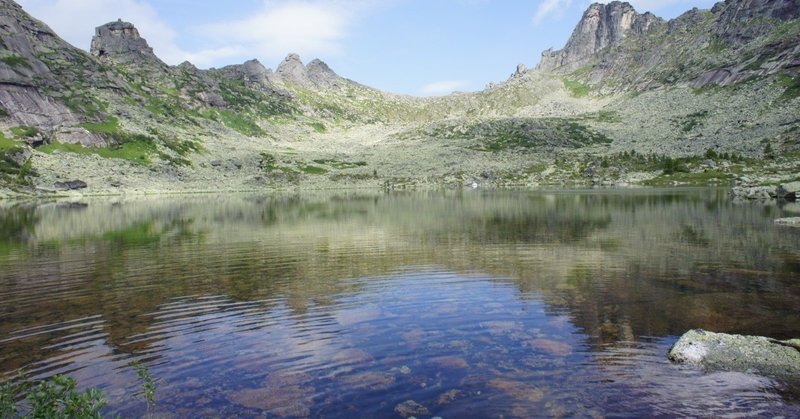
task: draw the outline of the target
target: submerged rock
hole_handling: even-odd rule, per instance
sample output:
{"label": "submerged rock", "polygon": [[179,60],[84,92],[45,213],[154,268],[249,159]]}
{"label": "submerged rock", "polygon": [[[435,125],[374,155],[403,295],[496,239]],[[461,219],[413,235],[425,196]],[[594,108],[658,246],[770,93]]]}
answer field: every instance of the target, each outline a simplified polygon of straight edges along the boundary
{"label": "submerged rock", "polygon": [[710,371],[728,371],[751,372],[769,376],[786,377],[800,377],[800,340],[779,341],[765,337],[734,335],[710,332],[699,329],[695,329],[684,334],[673,346],[668,353],[668,358],[674,362],[698,366]]}
{"label": "submerged rock", "polygon": [[395,412],[404,417],[409,417],[414,415],[429,416],[430,414],[429,410],[424,406],[418,403],[413,400],[408,400],[399,404],[394,408]]}

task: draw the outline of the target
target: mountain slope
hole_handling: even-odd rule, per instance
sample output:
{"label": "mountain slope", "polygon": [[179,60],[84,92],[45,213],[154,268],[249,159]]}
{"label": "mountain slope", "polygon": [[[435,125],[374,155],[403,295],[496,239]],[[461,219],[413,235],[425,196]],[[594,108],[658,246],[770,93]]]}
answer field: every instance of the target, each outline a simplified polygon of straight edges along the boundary
{"label": "mountain slope", "polygon": [[775,172],[767,182],[799,179],[800,121],[796,111],[800,94],[800,0],[728,0],[709,10],[692,10],[669,22],[621,2],[590,5],[562,51],[545,51],[536,70],[519,69],[505,82],[493,84],[483,91],[430,98],[418,98],[382,92],[340,76],[319,59],[305,64],[292,53],[272,71],[257,60],[204,71],[188,62],[171,67],[159,59],[133,24],[117,20],[98,27],[89,54],[71,46],[10,0],[0,2],[0,194],[47,194],[85,185],[88,193],[208,191],[357,186],[393,188],[427,185],[514,185],[616,183],[734,182],[745,174]]}

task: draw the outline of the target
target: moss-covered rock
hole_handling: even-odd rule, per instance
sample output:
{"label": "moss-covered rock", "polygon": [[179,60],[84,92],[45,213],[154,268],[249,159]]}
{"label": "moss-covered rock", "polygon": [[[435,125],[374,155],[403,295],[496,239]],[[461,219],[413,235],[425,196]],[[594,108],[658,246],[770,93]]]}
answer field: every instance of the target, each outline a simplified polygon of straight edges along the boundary
{"label": "moss-covered rock", "polygon": [[796,339],[785,341],[781,341],[759,336],[744,336],[710,332],[699,329],[694,329],[684,334],[673,346],[669,351],[668,358],[674,362],[698,366],[710,371],[726,371],[753,372],[767,376],[800,378],[800,340]]}

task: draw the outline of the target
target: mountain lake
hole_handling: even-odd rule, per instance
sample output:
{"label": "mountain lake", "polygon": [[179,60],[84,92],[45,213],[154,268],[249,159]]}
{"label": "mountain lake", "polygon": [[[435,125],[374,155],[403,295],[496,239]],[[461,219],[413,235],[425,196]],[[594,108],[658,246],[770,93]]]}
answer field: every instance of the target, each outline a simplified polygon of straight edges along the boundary
{"label": "mountain lake", "polygon": [[708,372],[670,362],[665,354],[681,334],[693,328],[786,339],[800,336],[800,229],[776,226],[773,219],[800,214],[800,204],[734,203],[724,189],[641,189],[614,190],[375,192],[368,191],[256,194],[148,196],[0,203],[0,381],[39,380],[62,374],[75,378],[79,389],[100,388],[109,402],[103,413],[125,417],[225,417],[426,418],[505,417],[800,416],[800,383],[736,372]]}

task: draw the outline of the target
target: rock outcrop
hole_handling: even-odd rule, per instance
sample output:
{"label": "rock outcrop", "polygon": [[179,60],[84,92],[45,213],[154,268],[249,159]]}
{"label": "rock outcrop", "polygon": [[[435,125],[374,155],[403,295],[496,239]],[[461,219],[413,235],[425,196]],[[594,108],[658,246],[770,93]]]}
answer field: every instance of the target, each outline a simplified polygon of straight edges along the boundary
{"label": "rock outcrop", "polygon": [[597,3],[591,5],[584,13],[582,18],[573,32],[564,49],[558,51],[548,50],[542,53],[542,58],[537,68],[547,71],[571,72],[595,60],[597,53],[610,46],[617,45],[630,36],[641,36],[647,33],[663,20],[650,13],[640,14],[627,2],[614,1],[606,5]]}
{"label": "rock outcrop", "polygon": [[105,140],[100,136],[86,132],[76,133],[69,129],[87,120],[78,109],[68,107],[60,97],[71,89],[82,90],[94,85],[117,86],[112,78],[84,52],[77,49],[62,40],[45,24],[31,17],[18,4],[8,0],[0,0],[0,69],[0,106],[8,115],[7,123],[11,125],[35,127],[48,137],[64,142],[74,142],[86,145],[105,145]]}
{"label": "rock outcrop", "polygon": [[668,352],[668,358],[674,362],[697,366],[710,371],[724,371],[753,372],[763,375],[777,377],[800,377],[800,339],[783,341],[757,336],[744,336],[710,332],[698,329],[684,333]]}
{"label": "rock outcrop", "polygon": [[292,84],[303,87],[309,87],[313,84],[309,77],[308,73],[305,66],[297,54],[292,53],[287,56],[278,66],[275,72],[278,79],[283,82]]}
{"label": "rock outcrop", "polygon": [[712,11],[719,16],[715,25],[715,33],[720,36],[736,42],[744,42],[749,41],[770,30],[774,23],[769,20],[788,21],[800,17],[800,3],[796,0],[726,0],[715,5]]}
{"label": "rock outcrop", "polygon": [[318,59],[315,59],[307,64],[306,69],[309,80],[317,86],[328,88],[333,88],[340,87],[344,80],[339,76],[324,62]]}
{"label": "rock outcrop", "polygon": [[587,10],[564,48],[558,51],[548,50],[543,53],[538,69],[559,74],[570,74],[594,86],[613,91],[646,90],[684,83],[696,88],[712,85],[729,85],[782,72],[796,77],[800,71],[800,36],[795,29],[780,29],[780,25],[800,18],[800,3],[796,0],[727,0],[710,10],[693,9],[668,22],[648,13],[640,14],[628,3],[612,2],[607,5],[593,4]]}
{"label": "rock outcrop", "polygon": [[314,59],[305,66],[298,55],[293,53],[287,56],[278,66],[271,81],[278,83],[294,85],[306,88],[329,89],[335,89],[343,86],[348,80],[344,79],[336,74],[326,63],[318,59]]}
{"label": "rock outcrop", "polygon": [[153,60],[161,62],[150,47],[145,39],[141,37],[138,31],[132,23],[124,22],[121,19],[115,22],[111,22],[96,28],[94,37],[92,38],[90,51],[93,56],[100,58],[106,58],[121,63],[137,62],[143,60]]}

